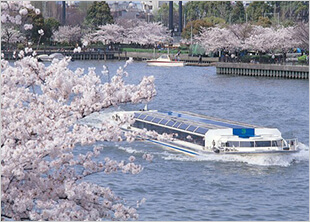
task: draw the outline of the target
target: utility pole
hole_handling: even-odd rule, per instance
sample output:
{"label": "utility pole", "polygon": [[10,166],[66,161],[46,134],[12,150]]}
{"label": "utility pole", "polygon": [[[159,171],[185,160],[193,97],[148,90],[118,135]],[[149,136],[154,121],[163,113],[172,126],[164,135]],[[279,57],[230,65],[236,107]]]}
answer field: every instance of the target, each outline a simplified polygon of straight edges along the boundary
{"label": "utility pole", "polygon": [[66,23],[66,1],[62,1],[62,25],[65,25]]}
{"label": "utility pole", "polygon": [[173,37],[173,1],[169,1],[169,30],[171,30],[171,33]]}
{"label": "utility pole", "polygon": [[179,1],[179,34],[181,37],[182,29],[183,29],[182,24],[183,26],[182,21],[182,1]]}

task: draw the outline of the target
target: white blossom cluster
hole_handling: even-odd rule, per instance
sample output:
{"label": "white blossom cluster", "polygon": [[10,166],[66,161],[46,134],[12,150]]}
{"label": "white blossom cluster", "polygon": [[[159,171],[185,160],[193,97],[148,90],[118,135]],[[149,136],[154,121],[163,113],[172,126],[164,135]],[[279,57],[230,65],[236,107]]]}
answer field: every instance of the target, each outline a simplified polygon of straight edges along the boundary
{"label": "white blossom cluster", "polygon": [[[247,24],[233,25],[227,28],[216,27],[208,28],[202,28],[200,34],[194,38],[195,42],[200,44],[209,52],[219,50],[230,51],[247,49],[248,50],[253,50],[263,52],[278,50],[286,51],[289,49],[300,46],[302,42],[295,36],[298,36],[297,27],[270,27],[264,28],[260,26],[255,26]],[[308,28],[308,39],[309,37],[309,26]]]}
{"label": "white blossom cluster", "polygon": [[146,44],[154,45],[160,43],[173,41],[172,40],[171,34],[168,28],[159,23],[149,23],[142,21],[133,21],[129,20],[127,23],[133,22],[130,26],[126,25],[122,26],[121,24],[109,24],[99,27],[99,29],[94,32],[88,33],[84,35],[82,39],[82,42],[85,46],[91,42],[102,42],[103,44],[116,43],[135,43],[143,45],[148,45]]}
{"label": "white blossom cluster", "polygon": [[[75,158],[72,152],[77,144],[85,145],[93,144],[97,141],[121,141],[125,135],[117,125],[113,125],[108,122],[102,122],[100,129],[78,124],[77,120],[108,107],[117,105],[121,103],[137,103],[151,100],[156,93],[153,82],[153,77],[144,77],[139,85],[129,85],[124,82],[125,67],[133,61],[128,61],[125,66],[119,69],[117,74],[112,78],[110,83],[101,83],[100,77],[96,75],[94,69],[90,68],[86,74],[83,69],[78,69],[74,72],[68,69],[68,60],[54,61],[48,68],[32,57],[24,57],[12,66],[2,59],[1,105],[2,125],[1,161],[2,175],[1,181],[2,195],[2,217],[18,220],[95,220],[104,218],[122,220],[138,218],[136,209],[124,206],[121,200],[113,194],[110,189],[83,182],[83,178],[88,175],[103,171],[109,173],[118,171],[135,174],[142,170],[142,166],[134,164],[134,157],[130,157],[128,164],[124,161],[119,162],[106,158],[101,162],[97,162],[92,159],[98,156],[102,147],[95,146],[93,151]],[[152,155],[147,155],[143,158],[151,161]],[[77,171],[75,166],[80,166],[83,172]],[[124,117],[123,121],[129,121]]]}
{"label": "white blossom cluster", "polygon": [[[33,10],[37,13],[40,14],[40,10],[31,5],[30,1],[2,1],[1,4],[1,41],[5,42],[7,45],[8,50],[10,48],[10,44],[12,44],[24,41],[26,39],[22,31],[21,32],[22,27],[20,27],[22,24],[22,17],[26,16],[28,14],[28,10]],[[29,30],[33,28],[33,24],[24,24],[23,26],[24,30]]]}
{"label": "white blossom cluster", "polygon": [[21,42],[25,40],[25,37],[17,30],[11,27],[3,25],[1,28],[1,41],[2,41],[8,44],[16,43]]}
{"label": "white blossom cluster", "polygon": [[30,1],[7,1],[5,2],[1,2],[1,23],[6,23],[21,24],[22,15],[23,16],[24,16],[28,14],[28,10],[35,10],[37,13],[37,11],[40,13],[39,9],[35,9],[35,7],[30,4]]}
{"label": "white blossom cluster", "polygon": [[80,40],[82,36],[81,28],[78,26],[60,26],[58,30],[53,32],[53,36],[52,37],[54,41],[62,43],[74,43],[80,41]]}
{"label": "white blossom cluster", "polygon": [[[99,172],[111,173],[117,171],[136,174],[143,170],[142,166],[134,163],[134,157],[130,157],[128,161],[119,162],[106,158],[101,163],[92,159],[99,155],[102,147],[94,146],[93,151],[75,157],[72,152],[76,145],[93,144],[97,141],[118,141],[123,139],[125,135],[118,126],[112,125],[108,122],[102,122],[100,129],[78,124],[78,120],[94,112],[123,103],[132,103],[147,102],[155,96],[154,77],[144,77],[138,85],[126,84],[122,76],[129,74],[124,70],[131,60],[118,70],[117,75],[113,77],[109,83],[101,83],[100,77],[96,75],[93,68],[89,68],[87,73],[81,67],[72,72],[68,67],[69,59],[55,60],[47,67],[31,56],[24,56],[33,52],[31,48],[26,48],[17,55],[21,58],[12,65],[1,59],[1,106],[2,128],[1,151],[1,216],[3,220],[99,220],[103,219],[116,220],[136,219],[138,216],[136,208],[125,206],[121,198],[117,197],[110,189],[83,181],[84,177]],[[27,2],[1,2],[1,13],[2,22],[18,23],[19,17],[13,16],[14,12],[23,16],[27,15],[26,9],[35,9]],[[137,207],[146,200],[137,201]],[[45,33],[40,31],[40,36]]]}

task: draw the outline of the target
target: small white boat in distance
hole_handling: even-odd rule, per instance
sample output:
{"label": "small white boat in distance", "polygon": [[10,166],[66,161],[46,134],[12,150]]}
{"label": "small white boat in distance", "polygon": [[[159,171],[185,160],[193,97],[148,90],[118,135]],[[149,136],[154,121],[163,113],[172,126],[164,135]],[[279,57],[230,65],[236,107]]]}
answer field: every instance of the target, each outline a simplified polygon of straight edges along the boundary
{"label": "small white boat in distance", "polygon": [[46,54],[38,55],[37,58],[39,61],[46,62],[50,62],[54,59],[56,59],[60,60],[64,58],[64,55],[60,53],[53,53],[49,55]]}
{"label": "small white boat in distance", "polygon": [[161,55],[159,58],[150,60],[147,60],[147,65],[153,66],[157,66],[174,67],[182,67],[186,65],[185,62],[181,61],[173,61],[170,57],[169,55]]}
{"label": "small white boat in distance", "polygon": [[150,131],[154,131],[160,134],[166,133],[175,135],[172,140],[161,141],[154,137],[142,137],[146,141],[151,142],[169,149],[186,154],[191,156],[195,156],[213,153],[222,154],[268,154],[275,153],[280,154],[298,152],[298,139],[286,139],[282,138],[281,133],[278,129],[264,127],[242,123],[188,112],[174,111],[163,112],[154,110],[148,111],[127,111],[115,113],[113,119],[117,121],[121,115],[132,115],[135,121],[134,124],[123,126],[123,130],[137,131],[141,129],[146,129]]}

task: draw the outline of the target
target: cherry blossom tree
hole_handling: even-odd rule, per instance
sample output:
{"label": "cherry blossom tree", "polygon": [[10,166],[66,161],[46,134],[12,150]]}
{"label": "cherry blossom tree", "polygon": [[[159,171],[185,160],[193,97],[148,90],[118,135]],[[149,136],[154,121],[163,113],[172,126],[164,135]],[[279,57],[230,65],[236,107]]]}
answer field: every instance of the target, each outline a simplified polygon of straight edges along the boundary
{"label": "cherry blossom tree", "polygon": [[81,39],[82,45],[84,47],[86,47],[93,42],[95,42],[93,38],[93,33],[89,32],[85,33],[84,33]]}
{"label": "cherry blossom tree", "polygon": [[234,50],[240,47],[240,42],[236,36],[227,29],[225,28],[214,27],[210,28],[202,28],[202,29],[199,36],[195,36],[194,39],[197,42],[207,51],[211,52],[214,51],[221,50],[225,51]]}
{"label": "cherry blossom tree", "polygon": [[21,42],[25,40],[25,38],[21,32],[17,30],[12,27],[3,25],[1,28],[1,41],[5,43],[6,44],[6,48],[9,49],[13,44]]}
{"label": "cherry blossom tree", "polygon": [[78,26],[73,26],[75,27],[69,26],[60,26],[58,30],[54,32],[52,37],[54,41],[62,43],[66,43],[73,44],[79,42],[82,36],[81,28]]}
{"label": "cherry blossom tree", "polygon": [[300,47],[308,51],[309,51],[309,23],[298,23],[294,28],[292,31],[293,31],[293,35],[298,42],[299,47]]}
{"label": "cherry blossom tree", "polygon": [[127,30],[135,27],[139,25],[140,24],[140,20],[138,19],[129,19],[121,18],[122,17],[118,18],[115,20],[115,24],[116,24],[123,27],[123,28]]}
{"label": "cherry blossom tree", "polygon": [[260,53],[273,52],[277,50],[281,50],[284,54],[288,52],[289,49],[296,47],[301,44],[302,41],[295,37],[298,35],[294,35],[294,30],[296,34],[296,28],[292,27],[270,27],[254,26],[246,24],[240,24],[236,25],[233,25],[226,28],[212,27],[214,28],[202,28],[199,36],[195,36],[195,41],[202,45],[207,51],[211,51],[222,50],[226,51],[247,49],[245,50],[252,50],[256,51]]}
{"label": "cherry blossom tree", "polygon": [[[90,68],[86,74],[82,68],[72,72],[68,67],[69,60],[54,61],[48,68],[32,57],[25,57],[12,66],[2,60],[1,110],[2,120],[2,141],[1,145],[2,167],[1,183],[2,187],[2,217],[17,220],[95,220],[102,218],[125,220],[131,218],[137,218],[136,209],[125,206],[110,189],[83,181],[84,177],[97,172],[104,172],[109,173],[119,170],[126,172],[137,173],[142,170],[142,166],[134,164],[132,158],[128,163],[124,161],[118,162],[106,158],[103,162],[96,163],[92,158],[98,156],[102,147],[95,146],[92,152],[74,158],[73,151],[74,147],[79,144],[86,145],[92,144],[98,141],[121,141],[124,137],[131,141],[132,136],[120,130],[119,126],[107,121],[102,123],[100,129],[78,124],[78,120],[103,109],[123,103],[137,103],[151,100],[155,94],[152,76],[143,78],[140,84],[136,85],[125,84],[123,77],[126,73],[122,67],[109,83],[101,83],[100,77],[96,75],[94,69]],[[131,117],[124,117],[122,123],[130,121]],[[80,166],[82,173],[75,167]]]}
{"label": "cherry blossom tree", "polygon": [[239,42],[241,45],[244,44],[245,40],[251,36],[252,35],[253,27],[251,24],[247,23],[242,23],[244,24],[234,24],[227,27],[232,34],[236,36],[239,41]]}
{"label": "cherry blossom tree", "polygon": [[99,27],[99,30],[97,30],[91,34],[84,35],[82,42],[86,42],[89,43],[90,41],[101,42],[105,44],[114,43],[134,43],[142,45],[154,45],[160,42],[171,42],[172,38],[170,32],[166,27],[159,23],[149,23],[136,20],[128,20],[126,21],[122,20],[118,20],[118,24],[109,24]]}
{"label": "cherry blossom tree", "polygon": [[248,38],[246,39],[244,48],[249,49],[256,50],[260,52],[274,52],[278,50],[282,51],[283,54],[287,53],[289,49],[293,48],[298,46],[299,42],[295,37],[293,33],[294,33],[294,27],[288,27],[268,28],[264,28],[260,26],[255,26],[252,35]]}
{"label": "cherry blossom tree", "polygon": [[97,30],[92,34],[93,41],[98,42],[102,42],[103,44],[116,43],[124,42],[125,37],[124,34],[125,30],[123,27],[116,24],[106,24],[108,25],[99,26]]}
{"label": "cherry blossom tree", "polygon": [[273,44],[275,36],[274,33],[274,29],[269,27],[265,28],[261,26],[256,26],[254,27],[253,28],[252,33],[249,37],[245,39],[244,49],[254,50],[255,51],[262,52],[266,52],[270,49],[273,48]]}
{"label": "cherry blossom tree", "polygon": [[129,44],[130,42],[139,44],[144,45],[154,45],[160,42],[171,42],[172,38],[170,32],[167,27],[164,26],[160,23],[155,23],[140,22],[137,26],[133,28],[128,30],[127,35],[127,40]]}
{"label": "cherry blossom tree", "polygon": [[36,10],[28,1],[20,2],[13,1],[9,1],[7,2],[1,2],[1,41],[7,44],[8,48],[10,48],[10,45],[16,43],[21,42],[25,40],[25,36],[22,32],[29,29],[33,25],[29,24],[23,24],[22,18],[28,14],[28,10]]}
{"label": "cherry blossom tree", "polygon": [[[129,157],[128,161],[117,161],[106,158],[101,162],[97,162],[92,159],[99,155],[103,147],[95,142],[100,141],[119,141],[125,139],[131,142],[137,134],[121,131],[119,126],[132,121],[132,117],[127,115],[121,116],[119,123],[107,120],[102,122],[98,129],[79,122],[82,118],[106,108],[124,103],[138,103],[151,100],[156,94],[153,76],[144,77],[138,85],[126,84],[124,77],[128,74],[125,69],[133,60],[127,61],[124,67],[120,67],[109,83],[102,82],[100,76],[96,75],[94,68],[86,70],[79,68],[72,72],[68,67],[70,59],[55,60],[47,67],[32,56],[23,57],[24,53],[20,53],[21,59],[12,64],[2,59],[1,64],[1,110],[2,122],[1,157],[1,220],[98,220],[102,219],[119,220],[136,219],[138,215],[135,206],[128,206],[108,188],[84,181],[85,177],[98,172],[112,173],[117,171],[136,174],[142,170],[142,166],[134,163],[135,157]],[[79,145],[94,145],[93,150],[75,157],[72,150]],[[12,4],[8,3],[5,7],[2,3],[2,8],[19,10],[24,4]],[[142,157],[149,160],[153,158],[148,154]],[[143,198],[137,206],[144,201]],[[103,73],[108,72],[104,68]]]}

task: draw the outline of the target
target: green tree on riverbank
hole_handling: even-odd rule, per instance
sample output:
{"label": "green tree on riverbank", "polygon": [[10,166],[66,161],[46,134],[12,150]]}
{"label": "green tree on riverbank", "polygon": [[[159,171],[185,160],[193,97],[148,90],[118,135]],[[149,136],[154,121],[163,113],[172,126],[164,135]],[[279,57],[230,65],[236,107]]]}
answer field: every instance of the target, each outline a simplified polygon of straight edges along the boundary
{"label": "green tree on riverbank", "polygon": [[101,25],[111,24],[115,22],[114,21],[110,11],[109,5],[104,1],[99,2],[95,1],[89,8],[87,11],[87,15],[85,19],[86,24],[92,28],[96,28]]}

